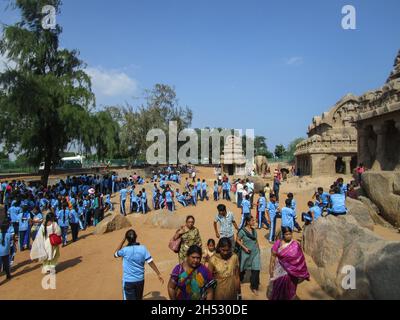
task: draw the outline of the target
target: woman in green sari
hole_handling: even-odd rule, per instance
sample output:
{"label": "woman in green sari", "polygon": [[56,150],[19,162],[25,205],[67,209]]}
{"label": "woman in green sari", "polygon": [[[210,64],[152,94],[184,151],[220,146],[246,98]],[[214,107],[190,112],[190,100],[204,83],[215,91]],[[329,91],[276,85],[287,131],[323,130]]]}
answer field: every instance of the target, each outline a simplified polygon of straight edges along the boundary
{"label": "woman in green sari", "polygon": [[239,254],[240,258],[240,280],[243,281],[246,271],[251,270],[250,286],[253,293],[257,296],[259,287],[260,279],[260,271],[261,267],[260,262],[260,251],[258,242],[257,238],[256,225],[254,217],[250,216],[245,218],[244,225],[238,232],[237,243],[241,249]]}
{"label": "woman in green sari", "polygon": [[181,239],[180,249],[178,255],[180,264],[185,261],[189,247],[196,245],[202,248],[202,242],[199,231],[194,225],[196,219],[192,216],[188,216],[186,219],[186,224],[179,229],[174,236],[174,240]]}

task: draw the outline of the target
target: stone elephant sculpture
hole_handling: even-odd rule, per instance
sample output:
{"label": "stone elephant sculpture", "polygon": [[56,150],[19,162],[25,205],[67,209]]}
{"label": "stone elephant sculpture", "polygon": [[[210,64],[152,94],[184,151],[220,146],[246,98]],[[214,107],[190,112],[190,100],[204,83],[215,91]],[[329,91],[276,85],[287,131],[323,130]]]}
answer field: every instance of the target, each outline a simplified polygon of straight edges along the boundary
{"label": "stone elephant sculpture", "polygon": [[257,175],[262,176],[266,173],[268,166],[268,161],[266,157],[264,156],[256,156],[255,159],[256,171]]}

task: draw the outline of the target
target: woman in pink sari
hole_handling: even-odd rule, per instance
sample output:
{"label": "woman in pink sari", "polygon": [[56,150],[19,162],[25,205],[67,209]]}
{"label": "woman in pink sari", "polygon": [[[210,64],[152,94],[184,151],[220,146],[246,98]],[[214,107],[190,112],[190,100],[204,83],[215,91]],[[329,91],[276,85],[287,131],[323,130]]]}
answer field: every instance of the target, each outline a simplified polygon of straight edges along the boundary
{"label": "woman in pink sari", "polygon": [[[305,280],[309,281],[310,275],[307,269],[305,258],[299,243],[292,238],[292,230],[287,227],[283,227],[282,232],[284,239],[276,241],[272,249],[271,259],[269,273],[270,271],[270,284],[272,287],[272,291],[268,295],[269,300],[292,300],[296,298],[296,293],[297,285]],[[275,262],[278,258],[278,263]]]}

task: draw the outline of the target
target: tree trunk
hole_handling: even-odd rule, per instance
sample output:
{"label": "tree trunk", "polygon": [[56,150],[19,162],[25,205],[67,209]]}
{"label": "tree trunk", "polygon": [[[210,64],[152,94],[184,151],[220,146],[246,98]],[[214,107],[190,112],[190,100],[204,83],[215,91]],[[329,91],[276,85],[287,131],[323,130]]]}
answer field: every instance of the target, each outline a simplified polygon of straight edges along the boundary
{"label": "tree trunk", "polygon": [[51,168],[51,159],[50,157],[46,157],[45,161],[45,165],[43,173],[41,179],[42,185],[45,187],[47,187],[48,183],[48,179],[50,174]]}

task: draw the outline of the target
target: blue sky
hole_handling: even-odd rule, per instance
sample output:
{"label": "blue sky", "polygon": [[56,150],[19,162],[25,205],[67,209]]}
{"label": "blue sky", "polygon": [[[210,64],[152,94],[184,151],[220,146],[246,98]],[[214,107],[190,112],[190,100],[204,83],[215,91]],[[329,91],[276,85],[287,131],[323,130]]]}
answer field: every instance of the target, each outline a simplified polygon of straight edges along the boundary
{"label": "blue sky", "polygon": [[[64,0],[61,14],[56,19],[63,28],[61,46],[71,49],[77,48],[88,67],[88,72],[92,75],[98,106],[110,104],[138,103],[144,88],[150,88],[156,83],[165,83],[175,87],[181,104],[189,106],[194,112],[193,127],[225,127],[255,129],[256,135],[266,135],[270,149],[280,143],[287,144],[296,137],[304,136],[313,116],[328,110],[346,93],[360,94],[383,85],[390,72],[400,44],[400,0],[307,0],[303,1],[287,0],[274,1],[260,0],[113,0]],[[357,30],[342,30],[342,6],[352,4],[357,12]],[[0,0],[0,22],[10,23],[18,19],[18,12],[4,11],[5,0]]]}

